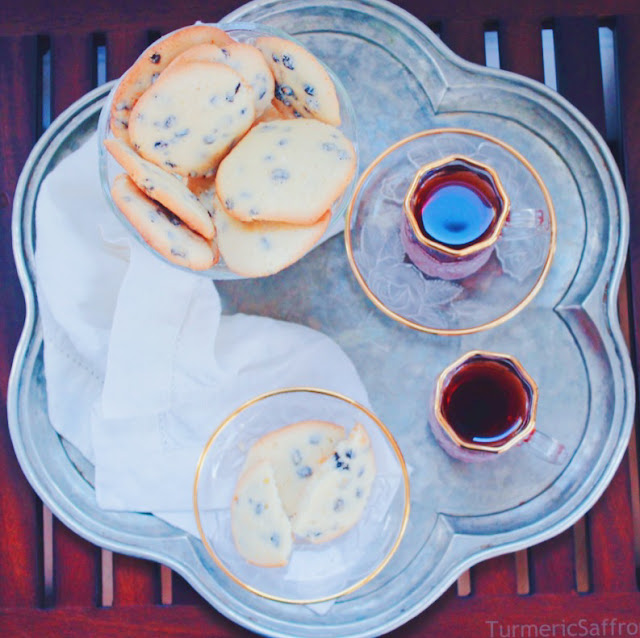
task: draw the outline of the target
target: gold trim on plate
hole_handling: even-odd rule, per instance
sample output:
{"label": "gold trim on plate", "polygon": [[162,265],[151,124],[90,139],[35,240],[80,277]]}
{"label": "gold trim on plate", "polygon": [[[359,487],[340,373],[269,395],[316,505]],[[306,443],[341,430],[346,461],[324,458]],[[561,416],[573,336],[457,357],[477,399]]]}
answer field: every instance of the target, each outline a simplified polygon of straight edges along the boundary
{"label": "gold trim on plate", "polygon": [[[368,166],[359,179],[345,216],[345,243],[347,255],[351,268],[360,286],[374,305],[389,317],[408,327],[427,333],[448,336],[455,336],[471,334],[495,327],[507,321],[518,313],[532,301],[542,287],[551,266],[555,252],[557,240],[557,224],[555,210],[548,189],[537,172],[526,158],[516,150],[501,140],[483,132],[462,128],[437,128],[416,133],[397,142],[385,150]],[[353,216],[355,202],[365,181],[380,162],[400,147],[422,137],[446,133],[474,136],[491,142],[501,147],[519,160],[535,179],[542,192],[548,209],[550,222],[550,239],[547,257],[540,275],[531,289],[513,308],[495,319],[480,325],[464,328],[437,328],[423,325],[407,319],[389,308],[377,298],[366,283],[355,262],[351,237],[351,223]]]}
{"label": "gold trim on plate", "polygon": [[[406,530],[410,509],[410,492],[408,472],[401,450],[388,429],[372,411],[350,398],[329,390],[307,387],[291,387],[268,392],[258,396],[246,402],[234,411],[222,422],[209,439],[202,452],[197,463],[193,491],[193,504],[196,523],[201,539],[207,551],[215,563],[227,577],[246,590],[261,597],[278,602],[294,604],[312,604],[328,601],[353,592],[368,583],[383,570],[397,550]],[[402,470],[404,491],[404,506],[401,524],[395,542],[386,555],[373,571],[364,578],[352,585],[331,595],[312,599],[290,599],[277,596],[262,591],[246,583],[232,573],[224,564],[218,556],[206,537],[200,517],[198,505],[198,489],[202,469],[206,456],[220,434],[241,412],[259,402],[274,396],[297,392],[306,392],[328,396],[345,402],[357,408],[370,418],[379,428],[394,452]]]}

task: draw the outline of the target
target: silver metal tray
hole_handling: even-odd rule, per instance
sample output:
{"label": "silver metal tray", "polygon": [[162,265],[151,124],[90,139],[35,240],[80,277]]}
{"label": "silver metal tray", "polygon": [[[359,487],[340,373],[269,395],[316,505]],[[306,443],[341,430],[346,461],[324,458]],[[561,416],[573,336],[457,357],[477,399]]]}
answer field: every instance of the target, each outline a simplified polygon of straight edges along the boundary
{"label": "silver metal tray", "polygon": [[[95,544],[164,563],[180,573],[219,611],[249,629],[272,636],[374,636],[395,628],[424,610],[468,567],[491,556],[530,546],[563,531],[589,509],[610,481],[624,453],[632,425],[635,398],[631,369],[616,315],[616,300],[628,238],[628,211],[621,180],[605,144],[581,114],[546,87],[514,75],[471,65],[452,54],[425,26],[395,6],[381,1],[315,0],[249,3],[226,18],[266,23],[294,34],[327,62],[343,80],[356,106],[363,169],[384,148],[410,133],[433,127],[466,127],[496,135],[525,155],[546,182],[558,215],[558,251],[545,285],[531,304],[516,317],[493,330],[462,337],[426,335],[401,326],[377,311],[362,293],[348,267],[342,237],[334,237],[282,274],[265,279],[218,283],[227,312],[258,313],[310,325],[332,336],[354,361],[368,389],[374,409],[399,442],[411,470],[412,513],[404,540],[388,567],[364,588],[336,602],[324,616],[306,607],[268,601],[239,588],[214,567],[200,541],[147,514],[106,512],[97,507],[91,481],[91,466],[61,441],[48,421],[34,265],[34,206],[42,178],[93,130],[109,85],[94,90],[61,115],[34,148],[16,189],[13,225],[15,256],[28,310],[10,379],[8,405],[10,432],[20,464],[35,490],[61,521]],[[448,363],[472,347],[513,353],[540,384],[539,427],[567,445],[571,459],[565,467],[546,464],[520,447],[495,463],[467,465],[450,459],[436,444],[426,424],[427,403],[435,376]]]}

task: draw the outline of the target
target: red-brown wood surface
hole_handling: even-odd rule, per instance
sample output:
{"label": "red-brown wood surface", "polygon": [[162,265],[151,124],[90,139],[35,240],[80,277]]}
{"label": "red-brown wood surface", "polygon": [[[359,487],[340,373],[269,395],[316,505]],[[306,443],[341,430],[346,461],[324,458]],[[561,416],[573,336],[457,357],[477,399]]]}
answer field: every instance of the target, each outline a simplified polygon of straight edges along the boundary
{"label": "red-brown wood surface", "polygon": [[[628,464],[625,459],[607,491],[589,514],[589,538],[592,572],[592,588],[599,591],[629,591],[635,582],[631,512],[630,508]],[[561,18],[556,20],[554,30],[556,47],[558,91],[577,106],[596,128],[601,135],[605,136],[605,110],[598,33],[598,22],[595,18],[582,17],[578,18]],[[615,526],[610,525],[612,520],[616,522]]]}
{"label": "red-brown wood surface", "polygon": [[[40,0],[5,0],[0,6],[0,35],[33,34],[48,32],[90,31],[125,29],[132,25],[154,29],[156,25],[171,21],[177,24],[186,24],[195,20],[214,20],[225,15],[243,3],[234,0],[219,0],[214,3],[201,0],[190,0],[178,3],[173,0],[156,0],[152,3],[143,1],[133,2],[126,0],[93,0],[90,5],[84,2],[44,2]],[[638,14],[638,0],[538,0],[530,2],[517,2],[510,0],[456,0],[449,2],[398,0],[397,4],[423,20],[428,12],[428,20],[438,21],[453,18],[486,21],[514,18],[520,20],[538,19],[569,15],[606,17],[619,15]]]}
{"label": "red-brown wood surface", "polygon": [[543,65],[543,53],[541,31],[541,23],[537,21],[525,21],[513,19],[502,20],[498,24],[501,68],[520,74],[541,82],[544,80]]}
{"label": "red-brown wood surface", "polygon": [[120,77],[133,63],[148,44],[148,32],[145,28],[135,30],[115,31],[106,33],[107,73],[107,79],[112,80]]}
{"label": "red-brown wood surface", "polygon": [[638,82],[638,70],[640,66],[640,15],[630,17],[622,17],[617,19],[616,28],[618,43],[618,71],[620,86],[622,143],[623,155],[623,171],[631,215],[629,257],[629,280],[631,293],[632,315],[636,319],[633,324],[632,345],[635,362],[638,362],[640,339],[640,274],[640,82]]}
{"label": "red-brown wood surface", "polygon": [[[56,635],[75,636],[201,636],[237,638],[251,635],[209,607],[182,578],[144,560],[102,552],[54,520],[49,538],[53,563],[53,591],[45,591],[44,547],[41,506],[20,470],[9,440],[6,419],[6,390],[11,361],[24,316],[24,305],[14,266],[10,242],[11,204],[19,172],[38,134],[38,35],[50,45],[52,80],[51,109],[53,117],[91,88],[96,80],[95,44],[105,43],[108,80],[120,76],[153,36],[199,19],[215,21],[241,4],[238,0],[204,1],[93,0],[90,4],[74,0],[60,3],[31,0],[6,0],[0,4],[0,190],[0,376],[2,407],[0,432],[0,636]],[[423,613],[392,633],[393,638],[544,635],[542,627],[556,625],[556,635],[569,635],[589,623],[590,635],[634,635],[640,632],[640,595],[637,590],[635,555],[640,556],[640,511],[636,449],[626,457],[606,492],[584,520],[557,537],[523,552],[498,557],[471,568],[469,595],[465,595],[468,574]],[[523,3],[506,0],[452,0],[448,2],[401,0],[399,4],[425,23],[437,25],[443,41],[462,57],[482,65],[485,61],[485,29],[497,29],[501,67],[543,81],[541,25],[553,26],[558,90],[588,117],[602,135],[606,132],[598,30],[604,17],[614,26],[620,94],[620,138],[613,141],[620,158],[629,197],[631,220],[628,278],[624,292],[630,347],[636,365],[640,309],[640,5],[638,0],[541,0]],[[604,633],[604,622],[615,618],[619,633]],[[618,628],[629,622],[626,633]]]}
{"label": "red-brown wood surface", "polygon": [[0,38],[0,85],[3,96],[0,100],[0,147],[2,154],[0,165],[0,238],[0,297],[0,389],[0,567],[0,606],[36,606],[42,593],[39,566],[39,539],[40,517],[39,503],[19,468],[8,433],[6,403],[9,373],[12,359],[24,318],[24,303],[14,265],[10,238],[12,203],[19,172],[36,140],[36,123],[37,119],[36,96],[37,42],[33,36],[13,39]]}

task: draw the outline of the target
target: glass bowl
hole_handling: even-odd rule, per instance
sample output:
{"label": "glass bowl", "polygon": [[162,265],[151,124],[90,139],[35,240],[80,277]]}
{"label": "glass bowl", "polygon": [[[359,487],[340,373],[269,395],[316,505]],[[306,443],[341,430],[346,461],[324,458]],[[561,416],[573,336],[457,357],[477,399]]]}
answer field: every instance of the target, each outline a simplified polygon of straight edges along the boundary
{"label": "glass bowl", "polygon": [[[272,600],[290,603],[309,604],[327,601],[351,592],[371,581],[388,563],[401,542],[407,524],[409,512],[409,485],[407,469],[399,447],[386,427],[370,410],[349,398],[330,391],[312,388],[287,388],[266,393],[247,402],[230,415],[215,431],[205,446],[198,463],[194,486],[194,511],[201,539],[207,551],[217,566],[232,580],[250,592]],[[355,526],[338,538],[321,544],[295,542],[288,565],[284,567],[258,567],[245,561],[236,550],[232,537],[230,508],[234,490],[249,448],[259,438],[284,426],[306,420],[326,421],[343,426],[347,433],[358,423],[362,424],[371,439],[377,471],[370,496],[362,516]]]}
{"label": "glass bowl", "polygon": [[[515,149],[493,136],[475,130],[450,128],[426,130],[399,141],[377,157],[361,176],[346,215],[345,243],[350,265],[362,289],[377,308],[403,325],[429,333],[443,335],[460,335],[473,333],[499,325],[520,312],[539,292],[551,267],[556,245],[556,217],[549,191],[531,163]],[[483,255],[483,264],[468,275],[452,278],[440,268],[441,276],[424,274],[407,256],[402,236],[404,217],[403,202],[416,174],[424,166],[451,155],[461,155],[490,167],[498,174],[511,204],[508,217],[490,255]]]}
{"label": "glass bowl", "polygon": [[[108,137],[112,137],[109,125],[112,100],[120,80],[115,82],[101,111],[97,131],[100,178],[104,194],[110,208],[131,234],[152,253],[167,263],[177,268],[197,273],[214,280],[245,278],[228,270],[221,257],[219,262],[209,269],[200,271],[192,270],[169,261],[147,244],[140,234],[115,204],[111,195],[111,186],[115,177],[124,171],[104,147],[103,141]],[[303,47],[299,41],[279,29],[258,24],[242,22],[221,24],[210,24],[226,31],[235,41],[252,44],[259,36],[275,36],[289,40]],[[341,125],[338,127],[354,145],[357,163],[358,156],[356,121],[355,112],[349,96],[341,80],[319,59],[334,83],[340,107]],[[353,178],[343,193],[333,205],[331,219],[325,232],[316,245],[324,241],[344,228],[344,215],[355,188],[355,178]],[[162,37],[167,39],[173,32]],[[357,164],[354,175],[358,174]]]}

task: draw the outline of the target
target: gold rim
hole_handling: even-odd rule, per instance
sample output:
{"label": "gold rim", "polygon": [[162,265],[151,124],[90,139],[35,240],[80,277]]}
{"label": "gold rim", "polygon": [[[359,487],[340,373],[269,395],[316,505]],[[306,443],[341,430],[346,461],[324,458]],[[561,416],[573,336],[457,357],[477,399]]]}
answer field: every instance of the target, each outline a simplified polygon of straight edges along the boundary
{"label": "gold rim", "polygon": [[[432,249],[454,257],[467,257],[492,246],[498,239],[510,210],[510,200],[496,171],[487,165],[464,156],[455,154],[424,165],[418,170],[407,192],[403,205],[403,211],[413,231],[414,236],[418,242]],[[501,208],[490,235],[483,240],[474,242],[463,248],[453,248],[425,236],[421,230],[417,220],[411,209],[415,191],[419,188],[424,176],[428,173],[456,162],[470,165],[479,169],[489,175],[501,201]]]}
{"label": "gold rim", "polygon": [[[208,441],[200,456],[197,464],[193,490],[193,503],[196,522],[200,537],[207,551],[216,564],[226,576],[246,590],[267,599],[283,603],[298,604],[312,604],[328,601],[353,592],[366,584],[379,574],[392,558],[399,546],[407,527],[410,508],[410,495],[408,471],[401,450],[388,429],[370,410],[352,399],[333,391],[308,387],[291,387],[268,392],[258,396],[246,402],[229,415],[214,432]],[[198,487],[204,461],[210,449],[223,430],[244,410],[265,399],[278,395],[298,392],[306,392],[328,396],[345,402],[357,408],[369,417],[379,428],[384,435],[394,452],[398,460],[402,471],[404,490],[404,509],[401,523],[396,540],[386,555],[373,571],[364,578],[352,585],[332,595],[311,599],[290,599],[273,595],[253,587],[236,576],[225,566],[208,541],[203,529],[198,506]]]}
{"label": "gold rim", "polygon": [[[517,314],[532,301],[542,287],[551,266],[555,252],[557,237],[557,225],[555,211],[548,189],[537,172],[526,158],[508,144],[488,134],[470,129],[460,128],[438,128],[414,134],[392,145],[377,157],[364,172],[359,179],[348,207],[345,219],[345,241],[347,256],[353,273],[362,289],[375,306],[389,317],[408,327],[427,333],[448,336],[454,336],[471,334],[492,328],[502,324]],[[471,135],[495,143],[518,159],[535,179],[543,194],[549,213],[551,229],[548,254],[540,275],[527,295],[510,310],[499,317],[480,325],[466,328],[435,328],[416,323],[396,313],[379,300],[366,283],[355,262],[351,240],[351,224],[355,202],[365,181],[377,165],[390,154],[402,146],[419,138],[444,133]]]}
{"label": "gold rim", "polygon": [[[457,446],[472,450],[489,452],[497,454],[502,453],[508,450],[529,438],[535,429],[539,389],[535,382],[518,359],[511,355],[480,350],[472,350],[463,355],[451,364],[439,375],[436,385],[434,403],[434,408],[436,419],[447,435]],[[440,399],[445,381],[458,368],[467,361],[477,357],[498,361],[508,361],[515,369],[519,375],[531,387],[531,401],[529,421],[523,430],[505,444],[498,448],[480,444],[471,443],[460,438],[447,421],[441,409],[441,403]]]}

